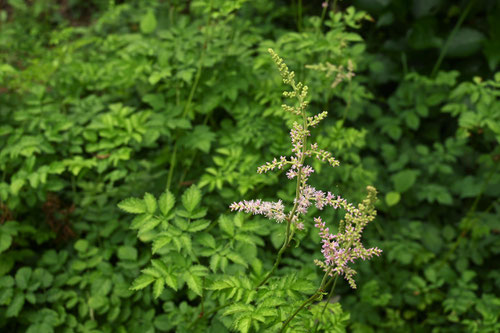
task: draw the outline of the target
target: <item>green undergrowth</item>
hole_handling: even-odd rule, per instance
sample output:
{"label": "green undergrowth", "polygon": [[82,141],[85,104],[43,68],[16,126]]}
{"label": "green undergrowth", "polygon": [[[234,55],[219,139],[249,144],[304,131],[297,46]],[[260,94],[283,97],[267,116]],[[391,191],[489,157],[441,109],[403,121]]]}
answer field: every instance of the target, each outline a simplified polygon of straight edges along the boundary
{"label": "green undergrowth", "polygon": [[[320,213],[313,205],[308,212],[306,230],[297,233],[265,290],[255,290],[255,282],[271,270],[286,235],[285,226],[249,214],[229,212],[233,201],[255,199],[293,201],[297,189],[282,171],[259,175],[256,168],[275,157],[291,155],[288,133],[296,117],[283,110],[283,83],[267,50],[272,47],[295,72],[297,80],[308,85],[309,115],[329,112],[319,127],[311,129],[311,137],[341,163],[336,169],[312,160],[311,186],[341,195],[354,204],[364,201],[368,184],[378,189],[377,217],[364,231],[363,244],[384,250],[381,256],[355,265],[357,291],[339,277],[331,302],[314,300],[289,323],[288,331],[367,332],[497,332],[500,328],[500,274],[496,265],[500,249],[500,176],[499,27],[500,7],[496,1],[325,1],[273,1],[217,0],[169,1],[39,1],[9,0],[0,4],[0,330],[7,332],[278,332],[289,315],[317,290],[324,272],[313,261],[321,258],[321,239],[311,219]],[[345,212],[327,209],[320,214],[334,233]],[[159,232],[163,222],[172,226],[168,233]]]}

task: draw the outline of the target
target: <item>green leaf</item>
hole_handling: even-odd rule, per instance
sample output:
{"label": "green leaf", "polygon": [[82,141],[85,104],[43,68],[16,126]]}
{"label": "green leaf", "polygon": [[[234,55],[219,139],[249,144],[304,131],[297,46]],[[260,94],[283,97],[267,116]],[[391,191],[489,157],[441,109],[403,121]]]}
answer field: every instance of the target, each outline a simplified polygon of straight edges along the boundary
{"label": "green leaf", "polygon": [[41,287],[46,288],[50,287],[54,279],[53,275],[48,271],[46,269],[40,268],[36,268],[33,273],[32,276],[32,280],[40,282],[41,286]]}
{"label": "green leaf", "polygon": [[161,314],[161,315],[156,316],[154,320],[154,325],[158,330],[163,331],[168,331],[172,329],[174,324],[170,318],[169,315],[165,314]]}
{"label": "green leaf", "polygon": [[175,198],[173,194],[169,191],[167,189],[167,191],[163,193],[160,197],[158,202],[161,213],[166,217],[175,204]]}
{"label": "green leaf", "polygon": [[230,236],[234,236],[234,226],[233,222],[230,218],[225,215],[221,215],[219,219],[219,227],[226,233]]}
{"label": "green leaf", "polygon": [[141,32],[145,34],[149,34],[153,32],[156,29],[157,23],[153,10],[148,10],[148,12],[141,18],[140,25]]}
{"label": "green leaf", "polygon": [[173,222],[180,230],[186,231],[188,229],[189,225],[188,221],[185,219],[176,217]]}
{"label": "green leaf", "polygon": [[248,267],[248,263],[245,261],[241,255],[235,252],[231,252],[227,254],[227,256],[228,258],[235,263],[242,265],[245,267]]}
{"label": "green leaf", "polygon": [[235,303],[226,308],[226,309],[223,314],[224,316],[236,313],[238,313],[253,312],[255,309],[255,307],[249,304],[239,303]]}
{"label": "green leaf", "polygon": [[184,273],[183,277],[187,284],[189,288],[190,289],[197,294],[201,296],[202,292],[202,281],[200,277],[206,275],[207,271],[206,267],[199,265],[195,265],[197,266],[192,266],[189,270]]}
{"label": "green leaf", "polygon": [[74,247],[78,252],[86,252],[89,246],[89,242],[87,240],[83,239],[79,239],[79,240],[75,242]]}
{"label": "green leaf", "polygon": [[15,281],[11,276],[7,275],[0,278],[0,288],[10,288],[14,286]]}
{"label": "green leaf", "polygon": [[190,223],[188,229],[189,232],[197,232],[205,229],[209,226],[211,222],[208,220],[200,219],[202,220],[197,220],[193,222]]}
{"label": "green leaf", "polygon": [[192,244],[191,237],[187,234],[182,234],[179,239],[182,246],[188,253],[192,255]]}
{"label": "green leaf", "polygon": [[145,193],[144,198],[144,200],[146,207],[148,213],[153,214],[156,212],[157,207],[157,203],[155,198],[152,194],[148,193]]}
{"label": "green leaf", "polygon": [[250,330],[252,321],[252,317],[250,316],[246,317],[245,317],[239,320],[237,326],[238,330],[242,333],[246,333]]}
{"label": "green leaf", "polygon": [[30,278],[32,274],[32,269],[29,267],[21,267],[17,272],[15,276],[16,284],[20,289],[27,289],[28,287]]}
{"label": "green leaf", "polygon": [[165,284],[163,280],[164,279],[157,279],[154,284],[153,289],[153,295],[155,299],[159,297],[163,291],[164,289]]}
{"label": "green leaf", "polygon": [[207,233],[201,233],[201,234],[196,236],[195,239],[198,243],[206,247],[212,248],[213,250],[216,246],[216,242],[215,239],[211,234]]}
{"label": "green leaf", "polygon": [[19,192],[24,185],[25,183],[25,179],[18,178],[13,180],[10,186],[11,193],[15,196],[17,196]]}
{"label": "green leaf", "polygon": [[29,9],[28,8],[24,0],[8,0],[8,4],[17,10],[21,11],[25,11]]}
{"label": "green leaf", "polygon": [[416,180],[419,173],[419,171],[411,170],[407,169],[409,170],[404,170],[392,176],[391,178],[394,184],[396,192],[402,193],[406,191],[411,188],[414,184]]}
{"label": "green leaf", "polygon": [[176,291],[177,291],[178,281],[176,276],[172,274],[168,273],[164,278],[165,281],[168,286]]}
{"label": "green leaf", "polygon": [[2,288],[0,291],[0,305],[8,305],[11,301],[14,291],[12,288],[4,289]]}
{"label": "green leaf", "polygon": [[20,293],[17,293],[14,297],[7,309],[5,313],[6,318],[7,317],[17,317],[22,308],[24,304],[25,300],[24,294]]}
{"label": "green leaf", "polygon": [[153,254],[157,253],[160,249],[167,245],[172,241],[172,237],[168,235],[162,235],[164,236],[160,236],[154,239],[152,248],[152,252]]}
{"label": "green leaf", "polygon": [[407,40],[410,47],[417,50],[421,50],[440,47],[443,41],[437,36],[435,24],[433,24],[434,18],[430,17],[426,17],[420,19],[413,22],[411,28],[408,32]]}
{"label": "green leaf", "polygon": [[141,214],[146,212],[147,208],[145,203],[143,200],[136,198],[128,198],[118,203],[118,207],[124,211],[133,214]]}
{"label": "green leaf", "polygon": [[482,188],[482,182],[478,179],[472,176],[467,176],[460,179],[458,180],[454,187],[456,191],[460,193],[460,197],[463,198],[467,198],[476,197],[481,192]]}
{"label": "green leaf", "polygon": [[221,258],[219,254],[213,254],[210,259],[210,263],[209,265],[210,269],[214,272],[216,272],[218,266]]}
{"label": "green leaf", "polygon": [[105,296],[109,294],[112,289],[113,285],[113,284],[110,278],[100,277],[93,280],[91,286],[91,293],[92,295],[96,295]]}
{"label": "green leaf", "polygon": [[106,296],[100,295],[92,295],[88,300],[88,304],[91,309],[98,309],[103,307],[107,305],[108,303],[108,299]]}
{"label": "green leaf", "polygon": [[412,112],[408,112],[405,117],[406,123],[408,127],[414,130],[418,129],[418,128],[420,124],[420,119],[416,114]]}
{"label": "green leaf", "polygon": [[419,198],[423,198],[427,199],[427,201],[431,203],[436,201],[442,204],[446,204],[447,205],[452,204],[453,200],[447,188],[441,185],[435,184],[428,184],[421,187],[420,192],[416,194]]}
{"label": "green leaf", "polygon": [[188,212],[192,213],[199,204],[201,200],[201,192],[196,185],[192,185],[191,187],[186,190],[182,196],[182,201],[183,205]]}
{"label": "green leaf", "polygon": [[167,276],[169,273],[169,271],[167,266],[162,260],[156,259],[152,259],[151,262],[152,266],[161,273],[162,276]]}
{"label": "green leaf", "polygon": [[137,249],[133,248],[135,247],[127,246],[122,246],[118,248],[117,255],[119,259],[124,260],[130,260],[134,261],[137,260],[138,254]]}
{"label": "green leaf", "polygon": [[387,202],[388,206],[393,206],[397,204],[400,200],[400,193],[396,192],[390,192],[386,194],[385,198],[386,204]]}
{"label": "green leaf", "polygon": [[4,232],[3,233],[1,229],[0,231],[0,253],[1,253],[8,249],[12,243],[12,237],[11,235]]}
{"label": "green leaf", "polygon": [[161,272],[160,272],[156,269],[152,267],[150,267],[143,269],[141,272],[144,274],[152,276],[156,279],[162,277]]}
{"label": "green leaf", "polygon": [[41,323],[37,323],[30,325],[26,331],[26,333],[52,333],[54,332],[54,328],[49,323],[43,322],[39,322]]}
{"label": "green leaf", "polygon": [[183,137],[182,142],[183,146],[188,147],[191,149],[195,148],[200,150],[205,153],[209,152],[211,146],[211,142],[214,141],[216,136],[215,133],[211,132],[209,127],[205,125],[198,125],[187,136]]}
{"label": "green leaf", "polygon": [[437,201],[442,204],[449,205],[450,205],[454,202],[453,201],[452,197],[448,191],[441,191],[437,196]]}
{"label": "green leaf", "polygon": [[156,217],[152,216],[150,218],[145,221],[146,222],[142,224],[139,229],[139,234],[142,234],[153,229],[157,226],[162,222],[162,220]]}
{"label": "green leaf", "polygon": [[462,27],[455,34],[449,41],[448,48],[446,54],[447,57],[457,57],[455,58],[467,57],[477,52],[481,49],[481,44],[485,38],[483,34],[478,30],[466,27]]}
{"label": "green leaf", "polygon": [[148,214],[142,214],[137,216],[132,220],[130,227],[130,228],[135,230],[136,229],[140,229],[142,225],[144,225],[149,219],[153,218],[152,215]]}
{"label": "green leaf", "polygon": [[150,275],[143,274],[134,280],[130,289],[135,290],[139,290],[143,289],[156,280],[156,278]]}
{"label": "green leaf", "polygon": [[202,207],[197,209],[193,212],[189,214],[189,218],[193,219],[197,219],[201,218],[205,216],[207,212],[207,208],[206,207]]}

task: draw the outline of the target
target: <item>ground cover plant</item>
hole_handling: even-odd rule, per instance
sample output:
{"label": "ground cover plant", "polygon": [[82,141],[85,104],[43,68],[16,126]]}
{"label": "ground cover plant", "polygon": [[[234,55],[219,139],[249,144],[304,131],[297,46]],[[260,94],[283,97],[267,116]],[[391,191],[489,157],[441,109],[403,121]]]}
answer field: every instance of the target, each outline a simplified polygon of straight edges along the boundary
{"label": "ground cover plant", "polygon": [[[403,332],[495,332],[500,330],[500,275],[497,264],[500,251],[500,116],[498,71],[500,6],[496,1],[400,1],[243,1],[216,0],[124,1],[36,1],[10,0],[0,3],[0,330],[10,332],[232,332],[302,331]],[[268,49],[273,49],[294,71],[295,87],[287,93],[293,103],[283,108],[283,82]],[[358,227],[368,221],[356,255],[383,252],[372,260],[342,266],[342,248],[357,243]],[[351,270],[356,270],[354,290],[349,283]],[[292,129],[294,147],[285,133]],[[352,229],[357,235],[343,243]],[[331,163],[315,159],[318,154]],[[321,118],[316,127],[308,126]]]}

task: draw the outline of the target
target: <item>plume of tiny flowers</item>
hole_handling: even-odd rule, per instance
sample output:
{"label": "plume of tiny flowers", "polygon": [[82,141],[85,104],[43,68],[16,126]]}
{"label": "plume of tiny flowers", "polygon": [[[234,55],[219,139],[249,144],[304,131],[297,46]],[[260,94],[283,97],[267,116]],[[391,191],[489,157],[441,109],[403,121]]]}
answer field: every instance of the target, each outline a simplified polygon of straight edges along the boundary
{"label": "plume of tiny flowers", "polygon": [[281,156],[279,162],[275,157],[272,162],[268,162],[267,161],[265,165],[259,167],[257,171],[260,174],[265,173],[271,170],[277,169],[281,169],[287,164],[292,164],[292,162],[288,161],[287,160],[285,156]]}
{"label": "plume of tiny flowers", "polygon": [[270,202],[258,200],[254,200],[246,201],[235,202],[230,205],[231,211],[243,211],[247,213],[251,213],[255,215],[263,215],[270,219],[273,219],[280,223],[284,221],[286,217],[284,211],[284,206],[281,200],[277,202]]}
{"label": "plume of tiny flowers", "polygon": [[329,271],[331,276],[335,274],[343,275],[353,289],[357,288],[353,277],[357,272],[347,265],[354,262],[357,259],[367,260],[373,257],[374,255],[379,256],[382,251],[376,247],[367,249],[362,246],[361,239],[362,231],[367,224],[375,218],[376,212],[374,208],[374,204],[376,200],[376,190],[371,186],[367,187],[368,195],[366,199],[362,203],[358,205],[357,213],[347,213],[344,221],[340,225],[338,234],[331,234],[329,229],[319,216],[314,218],[315,226],[320,230],[319,232],[322,242],[322,253],[325,261],[315,260],[315,263],[325,271]]}
{"label": "plume of tiny flowers", "polygon": [[309,207],[315,202],[318,208],[328,205],[336,208],[340,206],[350,209],[346,202],[330,194],[326,194],[306,184],[314,170],[311,166],[304,163],[305,158],[314,156],[318,159],[327,162],[334,167],[339,165],[338,161],[328,152],[318,148],[318,143],[306,144],[311,134],[307,127],[315,127],[319,122],[327,117],[328,113],[325,111],[307,118],[305,110],[308,104],[306,100],[308,88],[300,82],[296,82],[294,72],[289,70],[287,66],[279,56],[274,51],[269,50],[275,63],[278,67],[284,83],[291,87],[293,91],[285,91],[283,95],[290,98],[294,98],[299,102],[295,106],[282,105],[283,110],[302,116],[303,124],[294,121],[290,134],[293,155],[289,158],[282,156],[264,164],[257,169],[257,173],[265,173],[271,170],[289,168],[285,175],[290,179],[297,178],[298,186],[293,208],[286,217],[283,210],[275,209],[273,205],[282,206],[281,201],[280,204],[258,200],[243,201],[230,205],[231,209],[256,214],[260,214],[280,222],[287,219],[300,230],[305,228],[303,222],[299,222],[299,216],[307,213]]}
{"label": "plume of tiny flowers", "polygon": [[352,288],[357,288],[353,277],[356,273],[348,264],[359,258],[365,260],[381,253],[381,249],[375,248],[365,249],[361,242],[361,235],[365,226],[375,218],[376,212],[373,205],[376,200],[376,190],[372,187],[368,187],[368,197],[356,207],[348,202],[340,196],[318,190],[307,184],[309,178],[315,171],[311,166],[304,163],[307,157],[315,157],[321,161],[325,161],[333,167],[339,166],[339,162],[334,158],[330,152],[320,149],[317,143],[308,144],[308,138],[311,134],[308,128],[314,127],[328,115],[326,111],[308,118],[305,110],[309,103],[305,100],[308,90],[307,86],[295,81],[293,71],[291,72],[283,61],[274,51],[270,49],[272,57],[278,67],[284,83],[291,87],[293,91],[285,91],[283,95],[297,100],[296,106],[282,105],[283,110],[302,117],[302,123],[294,122],[290,133],[293,155],[288,158],[283,156],[258,168],[258,173],[263,173],[276,169],[282,169],[289,167],[286,174],[289,179],[297,178],[296,192],[293,207],[288,213],[284,213],[284,206],[281,201],[273,202],[258,200],[242,201],[231,204],[230,210],[263,215],[278,222],[287,221],[287,233],[280,253],[271,274],[278,265],[282,253],[292,240],[294,231],[290,226],[292,225],[297,229],[302,231],[305,227],[302,216],[306,215],[309,208],[314,204],[317,209],[321,210],[326,206],[330,206],[335,209],[341,208],[346,211],[344,218],[339,224],[339,232],[332,235],[320,217],[314,218],[315,226],[319,228],[322,244],[323,261],[315,260],[316,264],[331,275],[337,274],[342,275],[348,281]]}

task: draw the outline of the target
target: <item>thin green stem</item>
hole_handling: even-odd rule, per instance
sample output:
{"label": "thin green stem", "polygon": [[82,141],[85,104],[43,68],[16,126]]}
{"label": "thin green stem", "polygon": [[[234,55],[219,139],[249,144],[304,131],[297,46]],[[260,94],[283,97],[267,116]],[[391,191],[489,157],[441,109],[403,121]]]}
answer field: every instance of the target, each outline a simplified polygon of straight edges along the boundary
{"label": "thin green stem", "polygon": [[314,301],[319,297],[320,297],[326,287],[330,285],[331,282],[332,284],[333,278],[326,284],[325,284],[329,275],[330,271],[329,269],[325,274],[320,285],[320,286],[314,294],[299,306],[294,312],[285,322],[282,327],[280,331],[280,333],[284,332],[286,328],[288,325],[299,312],[308,304]]}
{"label": "thin green stem", "polygon": [[170,188],[171,183],[176,162],[177,144],[177,139],[176,141],[170,161],[170,167],[168,175],[166,187],[166,191],[168,191]]}
{"label": "thin green stem", "polygon": [[290,237],[291,221],[290,219],[287,219],[287,226],[286,235],[283,244],[278,253],[274,264],[271,270],[261,282],[257,285],[256,289],[257,289],[266,283],[276,270],[281,260],[283,254],[286,250],[290,241]]}
{"label": "thin green stem", "polygon": [[203,45],[201,54],[199,59],[198,64],[197,70],[194,82],[192,86],[183,112],[182,117],[186,116],[189,110],[197,88],[199,83],[200,78],[202,73],[204,57],[205,57],[207,45],[207,41],[206,39]]}
{"label": "thin green stem", "polygon": [[450,42],[455,35],[465,19],[469,12],[475,2],[475,0],[469,0],[469,1],[466,8],[464,9],[455,26],[450,34],[447,39],[441,50],[440,54],[437,60],[431,73],[431,77],[435,77],[440,66],[449,47],[450,43]]}
{"label": "thin green stem", "polygon": [[[186,166],[182,175],[179,182],[181,184],[183,183],[193,164],[197,156],[198,150],[195,150],[192,155],[191,158]],[[210,111],[209,113],[207,113],[204,120],[203,125],[206,125],[211,115]]]}
{"label": "thin green stem", "polygon": [[336,272],[333,284],[329,294],[322,311],[320,316],[319,317],[314,329],[314,332],[316,332],[320,322],[320,318],[322,318],[326,309],[328,306],[333,295],[333,293],[335,289],[338,277],[338,275]]}
{"label": "thin green stem", "polygon": [[297,16],[297,24],[298,32],[301,32],[302,30],[302,0],[298,0]]}
{"label": "thin green stem", "polygon": [[329,0],[327,1],[326,2],[326,6],[323,6],[323,9],[321,15],[320,22],[317,29],[317,31],[318,35],[321,31],[321,30],[324,20],[329,4]]}
{"label": "thin green stem", "polygon": [[406,55],[403,51],[401,54],[401,61],[403,68],[403,74],[405,78],[408,73],[408,70],[407,59]]}

